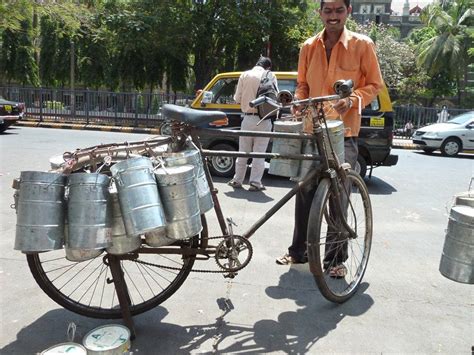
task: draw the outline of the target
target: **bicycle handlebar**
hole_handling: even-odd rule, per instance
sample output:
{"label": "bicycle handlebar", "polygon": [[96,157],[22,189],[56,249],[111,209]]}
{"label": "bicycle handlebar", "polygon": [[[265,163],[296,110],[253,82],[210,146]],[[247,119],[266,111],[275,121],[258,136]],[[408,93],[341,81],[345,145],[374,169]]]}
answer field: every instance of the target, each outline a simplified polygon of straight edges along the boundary
{"label": "bicycle handlebar", "polygon": [[262,104],[265,102],[266,102],[267,97],[263,96],[261,96],[249,102],[249,106],[252,108],[253,108]]}
{"label": "bicycle handlebar", "polygon": [[[342,99],[350,96],[353,90],[353,80],[339,80],[334,83],[333,87],[336,94],[332,95],[316,97],[300,100],[292,100],[292,97],[291,93],[284,89],[281,93],[285,92],[284,101],[279,97],[278,102],[268,97],[264,96],[259,97],[249,102],[249,106],[253,108],[258,106],[264,103],[269,103],[273,106],[277,108],[281,108],[291,106],[295,106],[308,105],[322,102]],[[290,94],[291,98],[289,101],[288,95]]]}

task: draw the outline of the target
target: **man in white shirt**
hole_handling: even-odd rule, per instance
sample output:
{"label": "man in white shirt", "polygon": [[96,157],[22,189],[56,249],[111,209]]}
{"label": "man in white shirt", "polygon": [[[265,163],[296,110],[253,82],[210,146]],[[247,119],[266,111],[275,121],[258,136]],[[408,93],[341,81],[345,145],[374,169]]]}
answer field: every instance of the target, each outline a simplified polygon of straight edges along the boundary
{"label": "man in white shirt", "polygon": [[[252,69],[242,73],[239,79],[234,97],[235,102],[241,103],[242,119],[241,129],[251,131],[261,131],[268,132],[272,130],[272,123],[270,119],[265,119],[257,125],[260,120],[256,108],[249,107],[249,102],[255,99],[262,78],[271,68],[272,63],[270,59],[266,57],[261,57]],[[264,171],[265,162],[263,158],[252,158],[252,165],[249,183],[250,184],[249,191],[260,191],[266,189],[261,181]],[[239,137],[239,151],[248,152],[265,152],[269,142],[269,138],[259,137]],[[232,180],[227,184],[235,188],[241,188],[246,174],[248,158],[240,157],[236,159],[235,175]],[[273,73],[268,72],[268,76],[278,90],[276,78]]]}

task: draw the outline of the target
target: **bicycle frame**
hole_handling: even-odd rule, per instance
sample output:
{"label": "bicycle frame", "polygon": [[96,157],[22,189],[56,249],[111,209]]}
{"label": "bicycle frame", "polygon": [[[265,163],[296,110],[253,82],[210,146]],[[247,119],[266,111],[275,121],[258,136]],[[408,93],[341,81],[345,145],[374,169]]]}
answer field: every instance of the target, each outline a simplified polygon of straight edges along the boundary
{"label": "bicycle frame", "polygon": [[[321,103],[330,99],[340,98],[338,95],[334,95],[315,99],[310,99],[297,102],[301,104],[310,104],[310,112],[313,122],[313,134],[301,133],[260,132],[240,130],[240,131],[221,129],[210,129],[188,126],[189,130],[183,130],[190,135],[194,143],[200,151],[203,157],[220,156],[252,158],[257,158],[311,160],[320,161],[320,166],[311,170],[302,181],[296,183],[294,187],[273,206],[246,231],[241,235],[248,239],[270,218],[282,207],[301,189],[315,183],[317,178],[323,174],[331,179],[331,184],[336,194],[335,202],[337,210],[342,213],[342,208],[339,197],[340,192],[337,184],[335,180],[337,176],[336,170],[342,170],[336,156],[332,152],[327,152],[324,143],[323,129],[319,122],[325,120],[322,110]],[[254,137],[283,138],[306,140],[315,140],[320,155],[308,154],[298,154],[288,155],[273,153],[267,153],[216,151],[202,149],[199,138],[199,134],[216,135],[220,136],[239,137],[245,136]],[[214,203],[214,207],[221,230],[224,236],[229,235],[229,231],[225,222],[225,218],[221,208],[209,169],[207,164],[204,164],[205,172],[207,178]],[[356,235],[347,223],[343,217],[341,223],[353,238]],[[333,157],[333,164],[329,157],[330,153]]]}
{"label": "bicycle frame", "polygon": [[[269,132],[237,131],[221,129],[208,129],[192,128],[191,136],[193,141],[200,150],[204,157],[219,156],[224,156],[252,158],[294,159],[301,160],[313,160],[323,162],[321,169],[324,170],[324,160],[321,156],[312,154],[294,154],[294,155],[271,153],[255,153],[218,151],[206,150],[201,148],[197,134],[201,133],[224,136],[224,135],[241,137],[241,136],[296,139],[303,140],[314,139],[318,140],[318,135],[316,138],[312,135],[308,134]],[[317,175],[319,175],[320,169],[312,169],[302,181],[297,183],[294,187],[273,206],[246,231],[241,235],[248,239],[271,217],[282,207],[302,188],[312,183]],[[223,213],[215,191],[212,179],[207,164],[204,164],[206,174],[212,194],[215,206],[215,210],[222,233],[225,235],[229,234]],[[322,130],[320,139],[322,140]]]}

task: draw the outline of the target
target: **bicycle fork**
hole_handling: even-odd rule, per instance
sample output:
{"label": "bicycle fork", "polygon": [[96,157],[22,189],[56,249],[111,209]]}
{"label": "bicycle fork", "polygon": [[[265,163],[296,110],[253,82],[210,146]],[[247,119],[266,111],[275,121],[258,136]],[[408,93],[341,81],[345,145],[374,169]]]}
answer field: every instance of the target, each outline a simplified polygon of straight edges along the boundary
{"label": "bicycle fork", "polygon": [[[341,224],[343,229],[342,231],[348,238],[355,239],[358,237],[357,232],[347,223],[348,209],[354,210],[353,209],[350,199],[350,186],[346,186],[346,176],[344,167],[339,168],[342,172],[342,180],[339,185],[337,172],[333,169],[329,169],[329,175],[331,186],[331,190],[334,195],[333,201],[336,212],[336,216],[338,216],[338,225],[341,226]],[[347,203],[343,205],[342,198],[347,198]],[[340,190],[342,186],[343,191]]]}

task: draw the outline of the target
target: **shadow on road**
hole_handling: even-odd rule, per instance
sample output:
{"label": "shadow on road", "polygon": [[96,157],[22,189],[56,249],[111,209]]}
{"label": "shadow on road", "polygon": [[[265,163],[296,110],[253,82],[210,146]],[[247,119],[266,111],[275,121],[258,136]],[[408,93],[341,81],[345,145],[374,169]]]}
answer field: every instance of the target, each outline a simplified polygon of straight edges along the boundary
{"label": "shadow on road", "polygon": [[371,195],[389,195],[395,192],[397,192],[397,189],[388,183],[374,176],[373,175],[371,179],[365,178],[365,180],[364,180],[367,186],[368,190]]}
{"label": "shadow on road", "polygon": [[[267,296],[274,299],[293,299],[299,308],[295,311],[285,311],[275,315],[272,319],[261,319],[252,326],[227,322],[224,317],[234,309],[231,300],[220,298],[216,300],[219,307],[224,312],[213,323],[184,326],[163,322],[169,312],[166,308],[159,306],[141,315],[134,317],[137,337],[132,343],[131,351],[146,354],[184,354],[209,351],[212,346],[214,353],[253,353],[282,352],[292,354],[307,353],[315,343],[337,327],[338,323],[347,316],[358,316],[366,312],[374,303],[373,299],[365,293],[368,283],[362,283],[358,293],[349,301],[341,305],[332,304],[321,296],[307,270],[301,271],[303,264],[289,268],[288,272],[281,275],[278,285],[266,287]],[[0,354],[30,354],[37,353],[57,344],[68,341],[66,332],[69,321],[78,325],[74,342],[81,343],[84,336],[91,330],[102,325],[114,323],[122,324],[122,320],[99,320],[80,316],[63,309],[56,309],[46,313],[31,324],[20,330],[15,341],[0,349]]]}
{"label": "shadow on road", "polygon": [[83,337],[91,330],[102,325],[113,323],[121,323],[121,321],[101,320],[94,319],[81,316],[61,308],[48,312],[30,324],[21,329],[17,335],[17,339],[0,350],[0,354],[36,354],[55,345],[69,341],[67,335],[68,324],[73,321],[77,327],[74,339],[74,342],[82,344]]}

